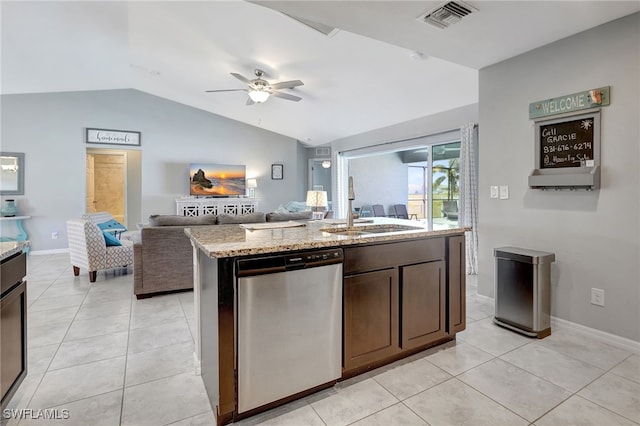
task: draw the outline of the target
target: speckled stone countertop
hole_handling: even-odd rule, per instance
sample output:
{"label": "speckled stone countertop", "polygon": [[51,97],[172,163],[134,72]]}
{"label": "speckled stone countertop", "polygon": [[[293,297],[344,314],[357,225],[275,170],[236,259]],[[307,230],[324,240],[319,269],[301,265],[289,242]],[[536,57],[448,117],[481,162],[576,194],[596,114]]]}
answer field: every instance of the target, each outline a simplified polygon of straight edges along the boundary
{"label": "speckled stone countertop", "polygon": [[23,242],[9,241],[11,242],[0,242],[0,260],[3,260],[13,255],[22,251],[26,244]]}
{"label": "speckled stone countertop", "polygon": [[344,235],[326,232],[322,229],[346,227],[331,221],[308,221],[305,226],[282,228],[251,230],[245,229],[239,225],[218,225],[190,228],[185,229],[185,232],[197,246],[208,256],[214,258],[222,258],[288,251],[293,251],[320,248],[396,241],[419,238],[462,234],[471,228],[458,228],[435,230],[430,230],[423,224],[417,221],[383,218],[374,218],[373,223],[356,224],[353,228],[387,224],[411,226],[417,229],[380,233],[368,233],[356,235]]}

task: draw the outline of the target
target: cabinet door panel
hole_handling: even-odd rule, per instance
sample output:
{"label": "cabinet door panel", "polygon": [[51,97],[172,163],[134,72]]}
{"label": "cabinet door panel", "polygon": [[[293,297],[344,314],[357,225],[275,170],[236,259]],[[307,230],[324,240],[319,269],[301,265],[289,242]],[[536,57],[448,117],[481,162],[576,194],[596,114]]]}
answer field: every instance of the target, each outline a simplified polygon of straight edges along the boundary
{"label": "cabinet door panel", "polygon": [[399,352],[398,329],[398,286],[396,268],[345,277],[344,284],[344,365],[345,371],[369,363]]}
{"label": "cabinet door panel", "polygon": [[26,283],[22,282],[3,298],[0,303],[0,358],[2,364],[0,378],[0,392],[2,396],[2,409],[4,409],[9,400],[26,375],[26,287]]}
{"label": "cabinet door panel", "polygon": [[449,264],[449,293],[448,298],[449,320],[448,333],[456,333],[464,330],[466,325],[466,276],[465,247],[465,238],[462,234],[461,236],[449,237],[449,246],[448,250]]}
{"label": "cabinet door panel", "polygon": [[446,326],[445,303],[446,299],[445,274],[445,261],[439,261],[401,267],[402,303],[402,349],[409,349],[435,341],[446,336]]}

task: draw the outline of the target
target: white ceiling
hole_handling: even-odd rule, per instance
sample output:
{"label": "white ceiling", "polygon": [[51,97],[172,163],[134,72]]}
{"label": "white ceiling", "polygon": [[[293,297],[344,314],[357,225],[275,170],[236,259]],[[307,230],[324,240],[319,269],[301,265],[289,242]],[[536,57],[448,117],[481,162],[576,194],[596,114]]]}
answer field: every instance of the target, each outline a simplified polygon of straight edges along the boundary
{"label": "white ceiling", "polygon": [[[419,1],[268,1],[261,5],[236,0],[230,1],[177,2],[153,1],[127,2],[27,2],[1,2],[1,94],[133,88],[285,135],[314,145],[478,102],[478,69],[600,24],[640,10],[640,1],[562,2],[490,1],[467,1],[479,10],[445,31],[421,23],[415,18],[443,2]],[[208,89],[243,88],[243,84],[230,75],[232,71],[253,79],[253,69],[262,68],[270,82],[301,79],[305,86],[285,91],[304,98],[299,103],[272,97],[265,103],[246,107],[245,92],[205,93]],[[287,13],[342,29],[333,35],[326,36],[278,12],[275,7]],[[413,50],[427,55],[422,61],[409,58]]]}

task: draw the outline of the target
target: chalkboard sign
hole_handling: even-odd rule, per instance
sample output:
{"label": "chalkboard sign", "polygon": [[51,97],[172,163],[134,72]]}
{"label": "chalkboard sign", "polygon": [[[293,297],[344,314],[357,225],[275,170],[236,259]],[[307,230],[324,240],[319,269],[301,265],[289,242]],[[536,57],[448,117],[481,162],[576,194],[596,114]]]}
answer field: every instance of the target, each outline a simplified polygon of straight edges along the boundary
{"label": "chalkboard sign", "polygon": [[539,157],[540,161],[539,168],[543,169],[558,168],[593,166],[595,143],[595,132],[597,127],[594,116],[584,116],[578,119],[566,119],[562,121],[556,120],[548,124],[540,123],[538,130],[539,144]]}

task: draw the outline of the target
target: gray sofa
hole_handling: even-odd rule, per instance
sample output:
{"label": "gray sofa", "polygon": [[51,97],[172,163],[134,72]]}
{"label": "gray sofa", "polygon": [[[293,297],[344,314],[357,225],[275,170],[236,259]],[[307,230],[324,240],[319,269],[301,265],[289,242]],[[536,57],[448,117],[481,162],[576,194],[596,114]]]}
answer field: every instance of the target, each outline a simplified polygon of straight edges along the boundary
{"label": "gray sofa", "polygon": [[306,220],[311,218],[312,212],[306,211],[295,213],[269,213],[257,212],[244,215],[207,215],[196,217],[187,217],[171,215],[150,215],[149,224],[141,229],[140,240],[134,244],[134,293],[138,299],[150,297],[156,294],[193,289],[193,275],[192,246],[183,229],[204,226],[214,226],[271,221]]}

